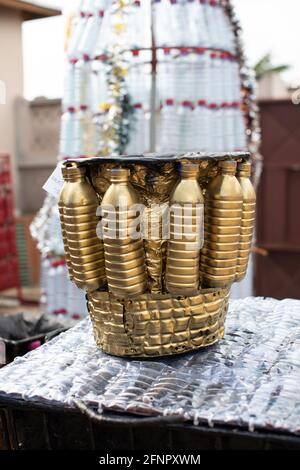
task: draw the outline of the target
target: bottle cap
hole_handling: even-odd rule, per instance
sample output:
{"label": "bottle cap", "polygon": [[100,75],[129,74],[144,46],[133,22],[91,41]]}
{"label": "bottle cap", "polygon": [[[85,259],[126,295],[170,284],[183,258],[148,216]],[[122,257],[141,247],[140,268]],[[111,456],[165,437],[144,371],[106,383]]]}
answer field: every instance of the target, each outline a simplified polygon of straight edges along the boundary
{"label": "bottle cap", "polygon": [[181,105],[184,107],[188,107],[193,108],[193,104],[192,102],[188,100],[183,100],[185,101],[182,101]]}
{"label": "bottle cap", "polygon": [[189,52],[189,48],[187,47],[181,47],[180,49],[180,53],[184,55],[184,54],[188,54]]}
{"label": "bottle cap", "polygon": [[219,162],[219,168],[225,173],[235,174],[236,170],[237,164],[234,160],[227,160]]}
{"label": "bottle cap", "polygon": [[115,168],[111,169],[111,182],[117,183],[118,182],[124,182],[128,181],[130,174],[130,170],[125,168]]}
{"label": "bottle cap", "polygon": [[180,170],[181,176],[185,178],[190,177],[197,177],[199,170],[199,166],[198,164],[188,163],[182,163],[181,166]]}
{"label": "bottle cap", "polygon": [[85,176],[86,172],[86,171],[85,167],[81,167],[76,164],[77,163],[71,162],[67,162],[62,168],[62,174],[65,180],[68,181],[73,181],[83,176]]}
{"label": "bottle cap", "polygon": [[242,163],[238,163],[237,167],[237,171],[238,175],[243,176],[251,176],[251,163],[249,162],[240,162]]}

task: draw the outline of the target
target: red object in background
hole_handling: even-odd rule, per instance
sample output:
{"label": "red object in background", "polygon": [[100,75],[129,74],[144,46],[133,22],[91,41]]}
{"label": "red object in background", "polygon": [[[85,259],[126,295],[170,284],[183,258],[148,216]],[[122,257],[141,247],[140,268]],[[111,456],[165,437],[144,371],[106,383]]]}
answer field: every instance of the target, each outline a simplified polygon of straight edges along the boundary
{"label": "red object in background", "polygon": [[0,259],[5,257],[10,251],[9,239],[9,235],[8,228],[4,226],[3,226],[1,227],[0,228]]}
{"label": "red object in background", "polygon": [[4,215],[5,221],[6,223],[10,223],[13,222],[14,216],[14,208],[13,193],[12,189],[8,187],[9,188],[6,188],[4,195]]}
{"label": "red object in background", "polygon": [[19,299],[22,299],[19,272],[19,264],[17,254],[16,231],[16,226],[14,214],[14,203],[10,159],[9,155],[5,154],[0,154],[0,291],[12,288],[17,288]]}
{"label": "red object in background", "polygon": [[[1,225],[5,223],[5,199],[4,184],[3,186],[0,182],[0,223]],[[0,174],[1,176],[1,172]]]}

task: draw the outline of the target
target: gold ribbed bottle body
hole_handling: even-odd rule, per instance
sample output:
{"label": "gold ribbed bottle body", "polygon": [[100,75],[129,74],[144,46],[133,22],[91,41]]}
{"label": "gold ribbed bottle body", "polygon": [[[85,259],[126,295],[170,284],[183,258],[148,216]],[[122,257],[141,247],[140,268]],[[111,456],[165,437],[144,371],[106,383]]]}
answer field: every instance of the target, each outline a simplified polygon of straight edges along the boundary
{"label": "gold ribbed bottle body", "polygon": [[240,237],[240,230],[242,215],[242,193],[240,185],[235,175],[236,167],[236,163],[232,161],[220,162],[219,166],[221,171],[211,182],[207,188],[205,196],[205,213],[204,244],[201,254],[201,268],[202,284],[209,287],[225,287],[231,284],[235,281]]}
{"label": "gold ribbed bottle body", "polygon": [[102,286],[105,281],[103,242],[97,236],[96,230],[99,219],[96,214],[99,205],[98,198],[96,193],[88,181],[85,174],[85,170],[80,167],[72,166],[65,167],[64,176],[65,180],[65,185],[61,193],[59,206],[64,234],[67,246],[69,261],[72,271],[72,279],[78,287],[92,292]]}
{"label": "gold ribbed bottle body", "polygon": [[194,295],[199,289],[200,272],[199,274],[200,252],[202,239],[203,217],[203,207],[204,201],[202,191],[197,181],[198,169],[198,165],[188,164],[183,164],[181,171],[182,179],[176,186],[170,199],[170,236],[168,241],[167,250],[165,282],[166,282],[166,289],[169,293],[177,295]]}
{"label": "gold ribbed bottle body", "polygon": [[139,204],[138,197],[129,182],[129,172],[124,169],[113,169],[111,176],[111,184],[103,197],[101,205],[102,213],[102,221],[103,227],[110,227],[111,221],[116,220],[114,233],[104,232],[104,236],[103,241],[104,245],[105,267],[107,281],[109,291],[117,296],[126,297],[144,293],[146,289],[146,273],[145,256],[142,237],[133,237],[131,229],[133,228],[138,215],[132,207]]}
{"label": "gold ribbed bottle body", "polygon": [[255,223],[256,195],[255,191],[250,179],[251,171],[251,163],[242,163],[238,165],[237,177],[242,190],[243,205],[239,249],[238,254],[236,278],[234,279],[238,282],[242,280],[246,275],[249,259],[253,236]]}
{"label": "gold ribbed bottle body", "polygon": [[[67,198],[67,193],[69,188],[69,184],[65,181],[61,191],[59,200],[58,205],[60,217],[62,235],[65,254],[66,262],[70,279],[73,280],[73,270],[71,261],[70,254],[67,237],[66,234],[64,218],[64,208],[65,204],[64,202]],[[65,169],[63,169],[63,175],[65,175]]]}

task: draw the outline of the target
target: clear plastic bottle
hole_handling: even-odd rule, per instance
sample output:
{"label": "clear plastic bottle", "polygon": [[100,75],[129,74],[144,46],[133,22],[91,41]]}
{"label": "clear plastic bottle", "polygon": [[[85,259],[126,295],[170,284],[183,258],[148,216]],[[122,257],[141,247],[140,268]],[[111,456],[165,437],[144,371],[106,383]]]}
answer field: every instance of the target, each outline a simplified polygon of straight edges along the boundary
{"label": "clear plastic bottle", "polygon": [[232,60],[228,54],[229,53],[223,53],[221,54],[222,62],[222,90],[223,102],[228,103],[232,103],[234,100],[233,90],[232,77]]}
{"label": "clear plastic bottle", "polygon": [[75,14],[74,18],[72,35],[69,42],[67,54],[69,59],[73,59],[75,58],[79,59],[80,56],[79,45],[83,35],[93,8],[94,0],[82,0],[78,9]]}
{"label": "clear plastic bottle", "polygon": [[136,49],[147,48],[151,46],[151,31],[149,3],[151,2],[146,2],[138,0],[134,0],[131,4],[131,8],[128,10],[127,29],[127,44],[129,49]]}
{"label": "clear plastic bottle", "polygon": [[59,151],[59,156],[61,160],[76,156],[75,155],[75,145],[74,147],[75,139],[75,128],[77,119],[77,115],[75,107],[69,107],[64,113],[61,118],[60,134]]}
{"label": "clear plastic bottle", "polygon": [[166,99],[163,105],[160,116],[161,121],[159,127],[158,131],[159,135],[160,149],[163,152],[176,151],[179,147],[179,115],[177,112],[177,108],[173,99],[169,98],[171,99]]}
{"label": "clear plastic bottle", "polygon": [[232,101],[235,102],[239,102],[241,99],[241,84],[240,75],[239,64],[237,60],[237,59],[232,57],[231,60],[231,77],[232,97]]}
{"label": "clear plastic bottle", "polygon": [[211,60],[210,81],[210,102],[214,103],[218,106],[220,106],[224,100],[223,89],[223,60],[220,54],[213,51],[210,55]]}
{"label": "clear plastic bottle", "polygon": [[169,293],[176,295],[192,295],[196,294],[199,288],[199,273],[200,251],[203,236],[202,232],[203,226],[203,207],[204,201],[202,191],[197,180],[198,173],[199,169],[198,165],[189,163],[181,165],[181,180],[175,187],[170,199],[171,212],[170,217],[170,238],[168,242],[166,269],[166,288]]}
{"label": "clear plastic bottle", "polygon": [[44,256],[41,259],[41,289],[40,306],[42,313],[45,314],[47,313],[47,297],[48,285],[49,271],[51,266],[51,262],[49,258]]}
{"label": "clear plastic bottle", "polygon": [[107,6],[109,2],[106,0],[94,0],[92,15],[88,19],[81,39],[78,48],[80,53],[86,60],[94,58],[96,54],[95,51],[97,42],[102,26],[103,20]]}
{"label": "clear plastic bottle", "polygon": [[211,1],[207,2],[203,5],[204,7],[205,14],[206,26],[208,32],[209,42],[209,47],[219,49],[223,46],[221,42],[220,33],[216,20],[216,2],[213,0],[209,0]]}
{"label": "clear plastic bottle", "polygon": [[230,40],[229,32],[228,29],[228,25],[225,21],[225,13],[221,0],[217,0],[214,2],[215,6],[214,10],[216,29],[218,32],[219,44],[219,48],[227,50],[230,50],[231,45]]}
{"label": "clear plastic bottle", "polygon": [[177,100],[180,101],[186,101],[184,100],[192,101],[194,97],[194,81],[193,66],[195,62],[194,56],[188,48],[180,48],[180,55],[175,59],[173,71],[174,75],[174,92]]}
{"label": "clear plastic bottle", "polygon": [[75,106],[77,110],[82,106],[89,107],[91,103],[91,63],[92,62],[88,61],[81,60],[76,63],[75,68],[74,86],[74,90]]}
{"label": "clear plastic bottle", "polygon": [[224,287],[229,286],[235,281],[240,234],[240,230],[242,218],[242,192],[241,187],[235,175],[236,171],[236,162],[227,160],[219,163],[220,172],[209,184],[206,190],[205,197],[205,223],[204,244],[201,255],[201,263],[202,285],[209,287]]}
{"label": "clear plastic bottle", "polygon": [[235,150],[236,146],[235,131],[236,133],[235,126],[235,111],[232,105],[232,103],[228,102],[224,102],[223,105],[223,118],[224,140],[224,150],[228,152],[232,152]]}
{"label": "clear plastic bottle", "polygon": [[182,151],[186,151],[197,150],[193,147],[195,146],[194,140],[193,127],[194,118],[193,107],[193,102],[186,100],[180,103],[178,110],[178,150]]}
{"label": "clear plastic bottle", "polygon": [[157,47],[166,47],[170,46],[172,41],[171,30],[169,21],[170,1],[168,0],[154,0],[153,5],[153,11],[154,15],[153,16],[154,22],[153,24],[156,43]]}
{"label": "clear plastic bottle", "polygon": [[106,112],[102,110],[94,114],[92,121],[93,131],[93,141],[92,139],[93,145],[92,153],[95,157],[98,154],[101,149],[102,143],[102,130]]}
{"label": "clear plastic bottle", "polygon": [[210,142],[210,151],[217,152],[222,152],[224,149],[224,143],[223,124],[224,126],[223,117],[223,108],[216,103],[210,103],[209,107],[210,115],[209,122],[210,120],[210,131],[211,135]]}
{"label": "clear plastic bottle", "polygon": [[221,20],[223,24],[221,27],[219,22],[218,21],[218,26],[220,29],[220,31],[224,31],[223,36],[227,38],[221,46],[222,50],[223,49],[229,50],[228,51],[233,54],[236,54],[236,40],[234,30],[230,21],[229,16],[224,10],[224,6],[220,5],[219,7],[222,13]]}
{"label": "clear plastic bottle", "polygon": [[134,113],[132,121],[132,129],[130,135],[130,140],[126,150],[127,153],[130,154],[142,153],[149,150],[149,132],[150,134],[149,121],[145,113],[142,103],[134,103]]}
{"label": "clear plastic bottle", "polygon": [[67,314],[68,318],[75,320],[79,320],[87,315],[87,309],[85,296],[85,292],[78,288],[74,283],[67,279]]}
{"label": "clear plastic bottle", "polygon": [[195,146],[198,151],[209,151],[209,134],[210,130],[209,123],[210,123],[209,118],[209,111],[206,104],[206,100],[198,100],[197,105],[194,111],[194,132]]}
{"label": "clear plastic bottle", "polygon": [[137,217],[133,207],[139,204],[139,198],[129,182],[130,170],[119,168],[111,169],[111,184],[103,197],[101,205],[102,215],[103,227],[111,227],[111,220],[117,220],[115,233],[111,233],[104,230],[104,239],[105,267],[108,286],[109,291],[118,296],[126,297],[132,295],[142,294],[146,289],[146,272],[145,257],[142,238],[137,236],[135,238],[131,232],[132,225]]}
{"label": "clear plastic bottle", "polygon": [[185,15],[187,23],[189,26],[188,30],[189,36],[187,39],[187,44],[192,47],[196,47],[200,44],[203,45],[203,42],[199,42],[199,32],[200,34],[199,27],[199,7],[198,9],[199,4],[199,0],[186,0],[182,7],[186,10],[186,15]]}
{"label": "clear plastic bottle", "polygon": [[241,103],[237,102],[236,101],[233,105],[234,118],[235,136],[236,140],[235,141],[235,151],[243,151],[247,149],[246,130],[245,122],[244,117],[242,111],[242,107]]}
{"label": "clear plastic bottle", "polygon": [[55,283],[55,307],[54,311],[55,315],[59,317],[64,319],[67,313],[66,304],[66,288],[67,288],[66,284],[67,274],[65,270],[65,264],[64,260],[57,260],[56,264]]}
{"label": "clear plastic bottle", "polygon": [[66,64],[64,76],[64,90],[62,102],[62,107],[64,113],[68,108],[76,107],[75,106],[75,75],[77,59],[75,59],[67,62]]}
{"label": "clear plastic bottle", "polygon": [[171,30],[171,36],[176,46],[190,46],[190,30],[186,27],[188,19],[188,11],[187,6],[185,0],[170,0],[169,17],[169,26]]}
{"label": "clear plastic bottle", "polygon": [[51,261],[50,268],[48,272],[48,277],[46,285],[47,285],[46,290],[46,311],[48,315],[52,315],[55,314],[55,310],[56,306],[55,302],[56,296],[56,267],[57,261],[53,259]]}
{"label": "clear plastic bottle", "polygon": [[206,19],[206,0],[203,1],[199,0],[196,3],[196,14],[195,12],[198,34],[198,40],[197,45],[201,47],[207,47],[210,45],[209,30],[208,25]]}
{"label": "clear plastic bottle", "polygon": [[129,70],[127,78],[127,84],[128,94],[130,95],[132,103],[140,103],[144,104],[144,101],[146,101],[145,82],[146,77],[144,71],[145,65],[142,60],[140,51],[135,49],[132,53],[132,58],[131,58]]}

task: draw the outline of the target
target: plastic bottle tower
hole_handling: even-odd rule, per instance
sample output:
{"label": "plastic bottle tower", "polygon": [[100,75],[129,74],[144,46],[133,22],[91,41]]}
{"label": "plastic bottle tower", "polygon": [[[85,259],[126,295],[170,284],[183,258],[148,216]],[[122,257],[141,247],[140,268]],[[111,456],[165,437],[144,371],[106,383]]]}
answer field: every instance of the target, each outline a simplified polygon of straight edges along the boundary
{"label": "plastic bottle tower", "polygon": [[[139,154],[151,151],[168,152],[202,151],[213,152],[250,150],[255,159],[258,155],[260,136],[256,107],[254,101],[254,81],[251,72],[245,65],[239,25],[229,0],[81,0],[68,18],[65,87],[63,96],[59,156],[60,161],[70,158],[116,154]],[[42,284],[47,312],[78,317],[86,311],[84,294],[68,280],[67,270],[63,260],[63,245],[59,227],[57,201],[49,195],[32,226],[32,232],[42,253]]]}

